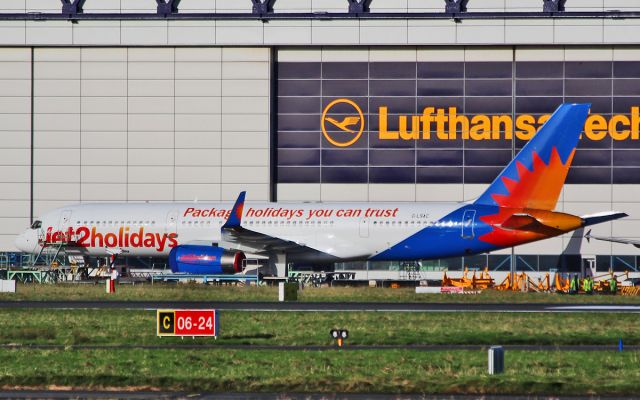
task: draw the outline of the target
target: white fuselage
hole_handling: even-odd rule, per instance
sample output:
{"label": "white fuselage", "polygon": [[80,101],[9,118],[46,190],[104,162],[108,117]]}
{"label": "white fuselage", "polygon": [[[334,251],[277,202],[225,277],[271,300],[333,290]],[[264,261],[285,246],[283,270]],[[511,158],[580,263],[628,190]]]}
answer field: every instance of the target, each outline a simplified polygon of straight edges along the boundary
{"label": "white fuselage", "polygon": [[[99,204],[71,205],[46,214],[16,240],[17,247],[24,251],[35,253],[40,251],[42,245],[49,245],[69,240],[87,255],[102,256],[113,254],[113,248],[132,256],[167,256],[170,250],[177,245],[193,243],[219,244],[221,240],[221,229],[231,210],[233,203],[151,203]],[[242,227],[255,232],[293,242],[339,259],[367,259],[427,227],[441,225],[440,219],[461,206],[455,203],[436,204],[408,203],[245,203],[242,219]],[[462,225],[462,221],[448,222],[448,229],[455,228],[456,223]]]}

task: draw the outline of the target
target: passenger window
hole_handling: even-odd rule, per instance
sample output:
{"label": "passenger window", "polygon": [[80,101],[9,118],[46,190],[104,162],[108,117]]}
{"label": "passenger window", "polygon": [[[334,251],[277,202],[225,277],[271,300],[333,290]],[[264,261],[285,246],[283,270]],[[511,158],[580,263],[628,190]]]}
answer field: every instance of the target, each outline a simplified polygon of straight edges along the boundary
{"label": "passenger window", "polygon": [[35,221],[34,221],[31,227],[31,229],[37,229],[41,228],[42,224],[42,222],[38,220],[37,220]]}

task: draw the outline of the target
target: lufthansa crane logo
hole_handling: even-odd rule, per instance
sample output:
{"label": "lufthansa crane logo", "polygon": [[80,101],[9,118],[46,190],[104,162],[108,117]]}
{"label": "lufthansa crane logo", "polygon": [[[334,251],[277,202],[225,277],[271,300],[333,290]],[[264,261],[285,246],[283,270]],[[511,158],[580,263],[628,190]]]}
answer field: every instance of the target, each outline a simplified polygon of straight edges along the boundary
{"label": "lufthansa crane logo", "polygon": [[340,98],[333,101],[327,105],[323,111],[321,125],[322,131],[326,139],[335,146],[340,147],[348,147],[355,143],[361,136],[364,130],[364,116],[362,110],[356,103],[349,99]]}

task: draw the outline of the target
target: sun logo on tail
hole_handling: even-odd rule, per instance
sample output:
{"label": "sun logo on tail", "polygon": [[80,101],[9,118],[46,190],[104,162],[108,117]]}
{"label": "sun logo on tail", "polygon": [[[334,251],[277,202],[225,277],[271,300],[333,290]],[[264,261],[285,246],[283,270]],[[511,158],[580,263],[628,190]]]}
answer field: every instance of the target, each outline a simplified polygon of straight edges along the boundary
{"label": "sun logo on tail", "polygon": [[539,232],[503,229],[502,224],[516,213],[524,212],[526,209],[553,210],[555,207],[574,155],[575,148],[569,155],[566,161],[562,161],[556,147],[553,147],[547,163],[534,151],[531,156],[532,163],[529,168],[520,162],[516,160],[517,174],[517,179],[502,176],[502,182],[508,193],[504,194],[493,193],[492,197],[498,205],[497,213],[480,217],[480,220],[493,228],[491,232],[479,237],[479,240],[502,247],[509,246],[526,241],[543,238],[545,235]]}

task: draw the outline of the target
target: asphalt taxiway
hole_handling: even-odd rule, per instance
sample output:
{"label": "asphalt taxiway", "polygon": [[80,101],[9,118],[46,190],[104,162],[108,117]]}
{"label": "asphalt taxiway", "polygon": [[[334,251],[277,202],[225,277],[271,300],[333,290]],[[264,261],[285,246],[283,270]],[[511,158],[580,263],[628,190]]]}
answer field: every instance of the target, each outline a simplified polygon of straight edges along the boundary
{"label": "asphalt taxiway", "polygon": [[359,312],[462,312],[533,313],[565,313],[588,312],[621,313],[640,313],[640,305],[589,304],[577,303],[429,303],[371,303],[333,302],[216,302],[188,301],[0,301],[0,308],[89,309],[128,309],[132,310],[167,309],[210,309],[240,311],[280,312],[346,312],[350,311]]}

